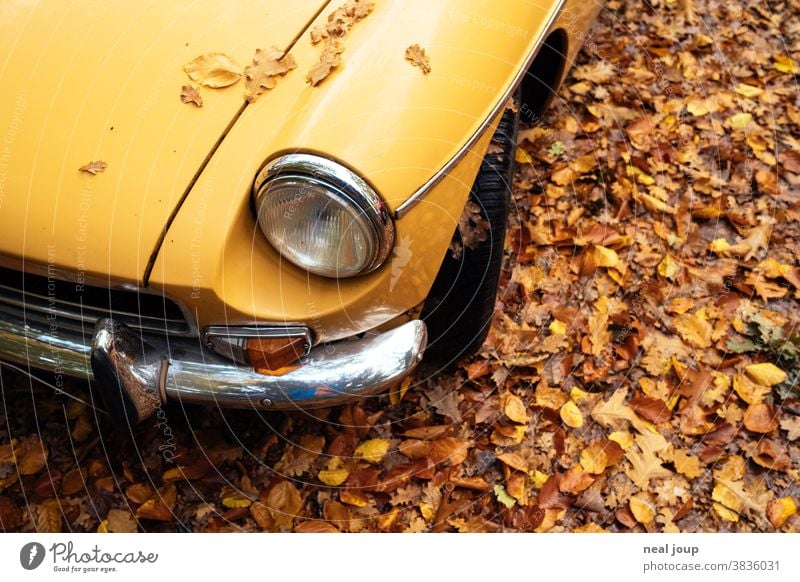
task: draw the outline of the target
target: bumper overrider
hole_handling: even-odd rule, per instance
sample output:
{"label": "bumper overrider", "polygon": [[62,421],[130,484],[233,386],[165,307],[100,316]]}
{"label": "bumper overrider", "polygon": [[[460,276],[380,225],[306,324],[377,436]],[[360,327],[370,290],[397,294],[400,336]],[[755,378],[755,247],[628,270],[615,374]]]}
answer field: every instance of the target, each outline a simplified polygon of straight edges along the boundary
{"label": "bumper overrider", "polygon": [[421,360],[427,343],[426,325],[420,321],[412,321],[383,333],[368,333],[359,339],[345,340],[314,347],[293,366],[279,375],[265,375],[206,349],[199,338],[180,338],[136,333],[123,323],[107,318],[98,320],[93,336],[70,332],[54,332],[45,324],[32,324],[13,317],[3,317],[0,321],[0,359],[52,373],[59,378],[72,376],[92,380],[101,393],[107,410],[117,421],[135,423],[150,417],[168,401],[221,407],[271,410],[317,408],[337,405],[355,398],[378,394],[408,375]]}

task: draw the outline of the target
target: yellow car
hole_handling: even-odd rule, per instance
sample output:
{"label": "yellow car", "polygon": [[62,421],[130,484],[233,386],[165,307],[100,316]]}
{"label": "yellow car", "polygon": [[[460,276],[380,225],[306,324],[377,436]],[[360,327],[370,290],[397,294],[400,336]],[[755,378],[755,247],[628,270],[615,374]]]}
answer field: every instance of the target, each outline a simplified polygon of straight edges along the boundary
{"label": "yellow car", "polygon": [[599,0],[339,0],[262,0],[149,3],[77,0],[2,4],[0,20],[0,358],[60,388],[67,376],[93,380],[116,418],[140,422],[171,401],[260,409],[323,407],[378,392],[407,375],[425,354],[446,362],[477,349],[485,337],[495,299],[501,263],[517,122],[540,114],[572,62],[600,8]]}

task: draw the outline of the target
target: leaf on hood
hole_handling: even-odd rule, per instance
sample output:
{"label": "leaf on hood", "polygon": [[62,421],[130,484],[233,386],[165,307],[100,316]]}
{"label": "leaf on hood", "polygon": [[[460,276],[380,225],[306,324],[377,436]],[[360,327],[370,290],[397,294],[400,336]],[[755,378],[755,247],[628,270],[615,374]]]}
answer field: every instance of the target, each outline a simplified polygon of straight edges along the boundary
{"label": "leaf on hood", "polygon": [[345,47],[335,42],[330,42],[323,52],[318,63],[314,65],[307,75],[307,82],[312,86],[318,86],[324,79],[328,77],[333,69],[339,66],[341,62],[341,56]]}
{"label": "leaf on hood", "polygon": [[182,86],[181,93],[180,97],[182,102],[186,104],[193,104],[199,108],[203,106],[202,98],[199,93],[196,87],[187,84]]}
{"label": "leaf on hood", "polygon": [[79,167],[79,171],[89,173],[95,175],[104,171],[107,167],[106,162],[102,161],[93,161],[83,166]]}
{"label": "leaf on hood", "polygon": [[244,74],[246,78],[246,89],[245,98],[250,103],[254,102],[265,90],[273,89],[277,83],[276,78],[284,75],[298,66],[292,54],[286,54],[276,46],[266,50],[256,49],[252,64],[244,69]]}
{"label": "leaf on hood", "polygon": [[328,43],[320,56],[319,62],[307,73],[307,80],[312,87],[319,85],[341,62],[341,55],[344,50],[344,45],[339,41],[347,35],[354,24],[367,16],[373,11],[375,4],[369,0],[350,0],[329,14],[327,23],[315,27],[310,31],[311,41],[314,46],[327,38]]}
{"label": "leaf on hood", "polygon": [[222,53],[208,53],[197,57],[184,66],[184,70],[191,80],[200,85],[211,88],[223,88],[235,84],[242,76],[242,68],[228,56]]}
{"label": "leaf on hood", "polygon": [[414,66],[420,68],[424,75],[429,74],[432,70],[430,64],[430,59],[423,48],[418,44],[413,44],[406,49],[405,54],[405,59],[410,62]]}

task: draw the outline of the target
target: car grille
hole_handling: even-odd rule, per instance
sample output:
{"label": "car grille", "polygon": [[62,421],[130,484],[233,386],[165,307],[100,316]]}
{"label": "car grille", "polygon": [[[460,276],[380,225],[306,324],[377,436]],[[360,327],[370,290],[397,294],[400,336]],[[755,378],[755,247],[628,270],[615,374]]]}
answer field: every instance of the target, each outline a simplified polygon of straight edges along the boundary
{"label": "car grille", "polygon": [[45,323],[55,331],[62,329],[92,335],[96,321],[101,318],[110,317],[122,322],[135,330],[170,335],[190,335],[191,328],[179,306],[173,301],[158,294],[134,290],[112,289],[63,281],[0,267],[0,317],[6,314],[31,322]]}

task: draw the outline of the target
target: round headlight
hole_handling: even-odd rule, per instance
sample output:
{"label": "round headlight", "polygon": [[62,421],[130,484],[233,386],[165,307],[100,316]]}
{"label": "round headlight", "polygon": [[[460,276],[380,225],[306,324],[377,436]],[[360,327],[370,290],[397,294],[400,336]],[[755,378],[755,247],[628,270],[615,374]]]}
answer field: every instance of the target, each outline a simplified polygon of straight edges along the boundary
{"label": "round headlight", "polygon": [[388,256],[394,241],[393,224],[384,203],[367,183],[344,166],[322,157],[308,154],[291,154],[277,158],[260,171],[254,187],[256,213],[260,228],[276,250],[289,261],[313,273],[329,277],[349,277],[369,272],[380,266]]}

